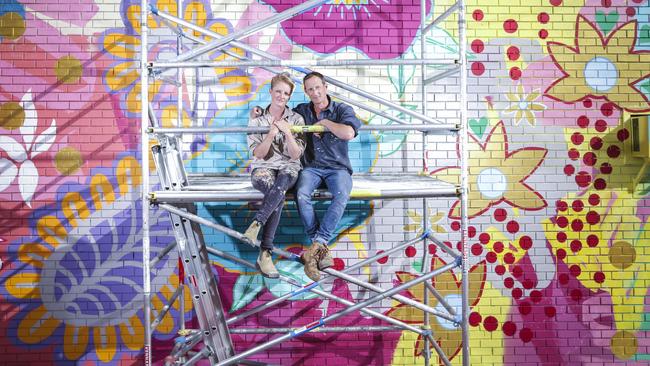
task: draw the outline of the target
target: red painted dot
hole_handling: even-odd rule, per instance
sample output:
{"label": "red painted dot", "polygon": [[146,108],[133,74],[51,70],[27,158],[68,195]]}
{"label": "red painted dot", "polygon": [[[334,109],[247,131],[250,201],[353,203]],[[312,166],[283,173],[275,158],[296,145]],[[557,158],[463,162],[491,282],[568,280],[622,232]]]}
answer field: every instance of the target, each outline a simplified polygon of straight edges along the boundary
{"label": "red painted dot", "polygon": [[508,33],[512,33],[516,32],[518,28],[518,24],[516,20],[512,19],[507,19],[509,20],[504,21],[503,25],[503,29]]}
{"label": "red painted dot", "polygon": [[583,106],[586,108],[591,108],[593,104],[593,103],[591,99],[587,99],[583,100]]}
{"label": "red painted dot", "polygon": [[606,162],[600,165],[600,172],[603,174],[607,175],[612,173],[613,168],[611,164]]}
{"label": "red painted dot", "polygon": [[599,178],[594,181],[594,186],[596,190],[604,190],[607,186],[607,184],[605,180],[601,178]]}
{"label": "red painted dot", "polygon": [[495,263],[497,260],[497,254],[493,252],[488,252],[486,255],[486,261],[489,263]]}
{"label": "red painted dot", "polygon": [[501,208],[495,210],[494,215],[495,220],[499,222],[503,222],[507,217],[507,212],[505,209]]}
{"label": "red painted dot", "polygon": [[640,4],[644,2],[646,0],[631,0],[635,3],[636,3]]}
{"label": "red painted dot", "polygon": [[590,166],[594,166],[597,162],[597,157],[595,153],[591,152],[587,152],[583,157],[583,161],[585,165]]}
{"label": "red painted dot", "polygon": [[603,145],[603,140],[599,137],[593,137],[590,141],[590,147],[594,150],[599,150]]}
{"label": "red painted dot", "polygon": [[600,202],[600,198],[598,194],[591,194],[588,199],[589,204],[593,206],[598,205]]}
{"label": "red painted dot", "polygon": [[520,278],[524,274],[521,266],[517,265],[518,266],[514,266],[511,271],[512,275],[516,278]]}
{"label": "red painted dot", "polygon": [[472,51],[476,53],[482,53],[485,47],[483,41],[479,39],[476,39],[472,41],[471,46]]}
{"label": "red painted dot", "polygon": [[507,50],[507,55],[509,60],[514,61],[520,58],[520,51],[518,47],[514,46],[510,46]]}
{"label": "red painted dot", "polygon": [[572,209],[577,212],[581,212],[584,207],[584,203],[581,201],[583,200],[574,200],[572,203]]}
{"label": "red painted dot", "polygon": [[[388,256],[386,256],[379,258],[377,261],[378,263],[383,264],[387,263],[388,259],[389,259]],[[379,254],[384,253],[384,251],[382,250],[380,250],[376,253]]]}
{"label": "red painted dot", "polygon": [[584,140],[584,136],[583,134],[579,132],[572,133],[571,140],[574,145],[578,145],[582,144]]}
{"label": "red painted dot", "polygon": [[576,302],[581,300],[582,298],[582,292],[578,289],[574,289],[570,291],[570,296],[572,300],[576,301]]}
{"label": "red painted dot", "polygon": [[548,30],[544,29],[541,29],[538,33],[538,37],[542,39],[544,39],[548,38]]}
{"label": "red painted dot", "polygon": [[452,223],[450,225],[451,229],[455,231],[461,230],[460,229],[461,225],[459,221],[452,221]]}
{"label": "red painted dot", "polygon": [[571,165],[566,165],[563,170],[565,174],[565,175],[570,176],[574,174],[575,172],[575,167]]}
{"label": "red painted dot", "polygon": [[526,301],[524,301],[518,305],[518,310],[521,315],[528,315],[532,311],[532,307],[530,303]]}
{"label": "red painted dot", "polygon": [[485,66],[480,62],[475,62],[471,64],[471,69],[472,73],[476,76],[478,76],[482,75],[485,71]]}
{"label": "red painted dot", "polygon": [[559,275],[558,280],[560,284],[565,285],[570,281],[569,275],[565,273],[563,273]]}
{"label": "red painted dot", "polygon": [[523,284],[524,288],[527,289],[532,289],[535,285],[535,281],[534,281],[531,279],[524,279]]}
{"label": "red painted dot", "polygon": [[416,255],[417,251],[417,249],[413,246],[409,246],[405,249],[405,253],[407,257],[413,257]]}
{"label": "red painted dot", "polygon": [[561,243],[564,243],[567,239],[567,234],[564,232],[558,232],[556,235],[556,240]]}
{"label": "red painted dot", "polygon": [[548,306],[544,307],[544,312],[547,317],[551,318],[555,316],[556,315],[556,311],[555,307],[551,306]]}
{"label": "red painted dot", "polygon": [[629,132],[625,127],[617,132],[617,138],[621,143],[629,138]]}
{"label": "red painted dot", "polygon": [[591,176],[591,175],[583,171],[582,171],[577,174],[575,178],[576,184],[580,187],[584,188],[588,186],[591,182],[592,177]]}
{"label": "red painted dot", "polygon": [[475,21],[482,21],[484,17],[484,14],[482,10],[480,9],[476,9],[472,14],[472,16]]}
{"label": "red painted dot", "polygon": [[496,274],[501,276],[505,274],[506,269],[505,266],[501,265],[497,265],[496,267],[495,265],[495,272]]}
{"label": "red painted dot", "polygon": [[521,78],[522,74],[521,70],[517,67],[512,67],[509,72],[510,78],[513,80],[518,80]]}
{"label": "red painted dot", "polygon": [[456,249],[460,252],[464,251],[463,250],[462,242],[460,241],[459,240],[456,244]]}
{"label": "red painted dot", "polygon": [[491,332],[497,329],[498,325],[498,320],[493,316],[487,316],[483,322],[483,327],[484,325],[485,330]]}
{"label": "red painted dot", "polygon": [[572,242],[571,240],[570,247],[571,251],[575,253],[579,252],[582,248],[582,244],[581,241],[577,240],[573,240]]}
{"label": "red painted dot", "polygon": [[481,233],[479,236],[479,242],[482,244],[487,244],[490,240],[490,235],[487,233]]}
{"label": "red painted dot", "polygon": [[523,290],[520,288],[514,288],[511,292],[512,297],[515,299],[520,299],[523,295]]}
{"label": "red painted dot", "polygon": [[599,238],[595,235],[592,234],[587,237],[587,245],[592,248],[597,246],[599,242]]}
{"label": "red painted dot", "polygon": [[479,313],[475,312],[471,312],[469,316],[469,324],[474,327],[479,325],[480,324],[482,320],[482,316]]}
{"label": "red painted dot", "polygon": [[543,296],[540,290],[535,290],[530,292],[530,297],[533,303],[539,303],[542,299]]}
{"label": "red painted dot", "polygon": [[483,248],[480,244],[476,243],[477,244],[473,244],[471,248],[471,251],[473,255],[478,256],[483,253]]}
{"label": "red painted dot", "polygon": [[509,277],[504,280],[504,286],[507,288],[511,289],[514,285],[514,279],[510,277]]}
{"label": "red painted dot", "polygon": [[607,117],[612,115],[615,107],[613,103],[612,103],[606,102],[608,103],[604,103],[601,107],[601,113],[605,116]]}
{"label": "red painted dot", "polygon": [[563,216],[559,216],[556,220],[556,223],[558,227],[562,228],[566,228],[568,225],[568,221],[567,217]]}
{"label": "red painted dot", "polygon": [[606,121],[602,119],[598,119],[595,123],[595,127],[596,131],[601,132],[605,132],[608,126],[607,122]]}
{"label": "red painted dot", "polygon": [[573,148],[571,148],[568,152],[568,156],[571,160],[575,160],[579,159],[580,155],[579,151],[577,149]]}
{"label": "red painted dot", "polygon": [[529,328],[522,328],[519,334],[519,338],[520,338],[522,342],[527,343],[531,341],[533,337],[533,331]]}
{"label": "red painted dot", "polygon": [[568,205],[566,201],[560,200],[559,199],[556,203],[556,206],[557,210],[561,211],[565,211],[568,209]]}
{"label": "red painted dot", "polygon": [[469,238],[473,238],[476,234],[476,228],[473,226],[469,226],[468,229],[468,236]]}
{"label": "red painted dot", "polygon": [[538,14],[537,19],[539,23],[545,24],[549,22],[550,18],[549,14],[545,12],[542,12]]}
{"label": "red painted dot", "polygon": [[553,6],[560,6],[562,4],[562,0],[549,0],[549,3]]}
{"label": "red painted dot", "polygon": [[594,281],[597,283],[603,283],[605,280],[605,274],[602,272],[599,271],[594,274]]}
{"label": "red painted dot", "polygon": [[586,218],[587,222],[591,225],[595,225],[600,222],[600,216],[597,212],[593,211],[590,211],[586,216]]}
{"label": "red painted dot", "polygon": [[428,246],[428,250],[429,254],[434,255],[437,251],[437,247],[433,244],[429,244]]}
{"label": "red painted dot", "polygon": [[526,234],[519,239],[519,246],[524,250],[528,250],[532,247],[533,243],[532,238]]}
{"label": "red painted dot", "polygon": [[577,265],[571,265],[569,268],[570,274],[574,277],[578,277],[581,273],[581,268]]}
{"label": "red painted dot", "polygon": [[601,3],[603,7],[607,7],[606,8],[611,6],[611,0],[601,0]]}
{"label": "red painted dot", "polygon": [[339,258],[334,258],[333,261],[334,263],[333,268],[338,271],[342,271],[345,267],[345,264],[343,260]]}
{"label": "red painted dot", "polygon": [[513,264],[515,262],[515,258],[513,254],[511,253],[506,253],[504,256],[504,262],[507,264]]}
{"label": "red painted dot", "polygon": [[496,253],[502,253],[504,249],[504,244],[500,241],[498,241],[494,243],[493,247],[493,251]]}
{"label": "red painted dot", "polygon": [[518,232],[520,227],[519,223],[513,220],[511,221],[509,221],[506,225],[507,231],[512,234],[516,233]]}
{"label": "red painted dot", "polygon": [[611,158],[617,158],[620,154],[621,150],[620,149],[617,145],[612,145],[607,148],[607,155]]}
{"label": "red painted dot", "polygon": [[588,117],[584,115],[581,116],[577,118],[577,125],[582,128],[587,128],[589,125],[590,121]]}
{"label": "red painted dot", "polygon": [[507,336],[512,336],[516,333],[517,329],[517,327],[515,323],[511,321],[507,321],[503,324],[502,329],[503,333]]}
{"label": "red painted dot", "polygon": [[636,10],[632,7],[627,7],[626,10],[626,14],[630,17],[634,17],[636,14]]}
{"label": "red painted dot", "polygon": [[573,231],[578,232],[583,230],[584,225],[581,219],[574,219],[571,223],[571,227]]}

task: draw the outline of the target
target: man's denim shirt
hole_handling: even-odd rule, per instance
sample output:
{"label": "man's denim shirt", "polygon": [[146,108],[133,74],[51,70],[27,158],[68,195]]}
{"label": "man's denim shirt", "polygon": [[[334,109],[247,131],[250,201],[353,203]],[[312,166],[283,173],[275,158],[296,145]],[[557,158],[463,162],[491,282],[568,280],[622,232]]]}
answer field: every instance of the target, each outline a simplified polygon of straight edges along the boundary
{"label": "man's denim shirt", "polygon": [[[348,141],[340,139],[330,132],[321,133],[321,138],[316,137],[313,133],[309,133],[307,137],[307,146],[303,155],[302,159],[304,167],[308,167],[338,169],[345,169],[351,174],[353,172],[348,154]],[[302,115],[305,121],[305,125],[312,125],[320,120],[325,119],[352,127],[356,137],[361,124],[360,120],[356,117],[352,107],[346,104],[334,101],[328,96],[329,103],[327,108],[321,112],[319,116],[316,117],[312,102],[300,104],[294,108],[294,111]]]}

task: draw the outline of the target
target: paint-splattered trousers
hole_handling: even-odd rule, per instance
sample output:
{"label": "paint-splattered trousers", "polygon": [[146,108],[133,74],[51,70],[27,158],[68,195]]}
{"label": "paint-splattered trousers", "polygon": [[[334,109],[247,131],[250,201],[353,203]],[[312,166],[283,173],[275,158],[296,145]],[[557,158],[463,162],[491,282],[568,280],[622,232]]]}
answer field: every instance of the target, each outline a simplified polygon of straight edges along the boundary
{"label": "paint-splattered trousers", "polygon": [[287,190],[291,188],[296,183],[298,176],[298,171],[293,169],[281,170],[266,168],[255,168],[251,174],[252,185],[256,189],[264,193],[264,197],[261,207],[255,215],[255,219],[263,225],[261,248],[272,250],[274,237],[279,223],[283,207]]}

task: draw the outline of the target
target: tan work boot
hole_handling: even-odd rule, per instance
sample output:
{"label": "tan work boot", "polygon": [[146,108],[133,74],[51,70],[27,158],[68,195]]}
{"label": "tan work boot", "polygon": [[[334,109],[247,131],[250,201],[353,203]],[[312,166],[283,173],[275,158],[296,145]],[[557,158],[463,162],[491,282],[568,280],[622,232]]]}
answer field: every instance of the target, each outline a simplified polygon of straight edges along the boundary
{"label": "tan work boot", "polygon": [[256,266],[263,276],[269,278],[279,278],[279,273],[273,263],[271,251],[267,249],[261,249],[256,262]]}
{"label": "tan work boot", "polygon": [[317,260],[318,269],[323,270],[333,266],[334,262],[333,263],[333,258],[330,253],[330,251],[327,245],[325,245],[321,244],[319,248],[318,254],[319,256]]}
{"label": "tan work boot", "polygon": [[318,267],[319,251],[321,244],[317,242],[313,242],[311,246],[302,254],[302,258],[304,266],[304,272],[311,280],[315,281],[319,281],[321,277]]}
{"label": "tan work boot", "polygon": [[253,245],[256,243],[259,232],[262,226],[260,222],[256,220],[253,220],[253,221],[247,229],[244,234],[244,235]]}

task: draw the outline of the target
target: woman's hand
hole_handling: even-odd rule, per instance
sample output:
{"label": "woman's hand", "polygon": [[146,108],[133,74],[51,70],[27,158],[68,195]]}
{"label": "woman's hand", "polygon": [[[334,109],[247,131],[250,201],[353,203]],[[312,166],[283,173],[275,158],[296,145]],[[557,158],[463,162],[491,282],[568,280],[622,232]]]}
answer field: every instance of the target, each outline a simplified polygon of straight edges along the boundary
{"label": "woman's hand", "polygon": [[284,119],[280,120],[278,120],[274,122],[272,126],[277,128],[279,131],[283,132],[286,136],[291,134],[290,126],[288,122]]}

